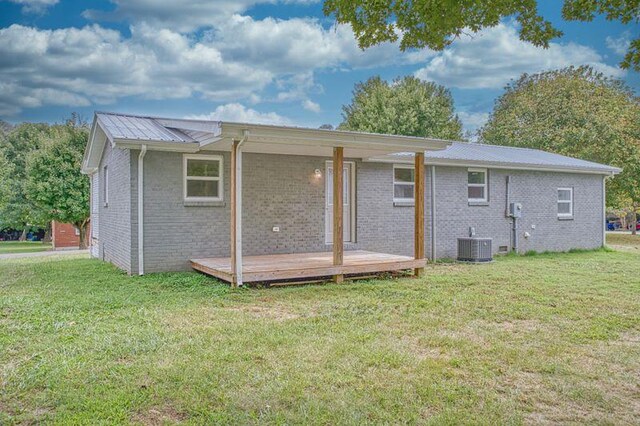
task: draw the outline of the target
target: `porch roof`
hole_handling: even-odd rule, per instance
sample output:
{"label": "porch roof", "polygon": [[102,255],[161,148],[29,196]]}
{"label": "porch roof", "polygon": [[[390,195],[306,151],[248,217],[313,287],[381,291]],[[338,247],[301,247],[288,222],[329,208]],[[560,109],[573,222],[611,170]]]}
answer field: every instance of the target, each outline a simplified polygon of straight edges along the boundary
{"label": "porch roof", "polygon": [[143,145],[147,145],[147,150],[157,150],[190,153],[214,151],[230,151],[233,140],[241,140],[247,134],[246,142],[242,146],[243,152],[256,153],[323,156],[331,156],[334,147],[343,147],[345,157],[365,159],[383,155],[404,152],[421,152],[445,149],[452,142],[438,139],[311,128],[204,120],[176,119],[104,112],[96,112],[83,164],[83,171],[90,173],[98,166],[104,144],[108,141],[112,146],[127,149],[139,149]]}

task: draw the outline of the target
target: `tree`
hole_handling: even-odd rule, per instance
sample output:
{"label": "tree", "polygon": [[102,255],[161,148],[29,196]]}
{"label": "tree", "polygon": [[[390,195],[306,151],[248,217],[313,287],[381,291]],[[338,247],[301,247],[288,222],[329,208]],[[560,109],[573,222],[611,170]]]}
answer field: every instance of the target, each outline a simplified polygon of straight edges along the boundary
{"label": "tree", "polygon": [[[13,173],[13,168],[12,164],[8,161],[2,152],[0,152],[0,212],[4,210],[10,199],[11,183],[11,177]],[[3,227],[1,221],[0,222],[0,229],[4,228]]]}
{"label": "tree", "polygon": [[54,220],[75,225],[80,231],[80,248],[86,248],[87,244],[86,231],[90,216],[89,209],[89,178],[81,173],[81,164],[85,147],[88,139],[88,129],[83,125],[79,125],[75,117],[65,124],[52,126],[48,136],[39,149],[28,159],[28,177],[26,186],[28,191],[28,198],[35,205],[44,212],[49,220]]}
{"label": "tree", "polygon": [[[493,27],[499,24],[500,20],[507,17],[514,17],[520,25],[520,38],[537,46],[548,47],[550,40],[564,34],[539,14],[537,8],[537,0],[504,1],[500,0],[468,0],[464,1],[398,0],[324,0],[324,15],[334,15],[338,23],[350,24],[361,48],[363,49],[385,42],[396,42],[400,37],[400,50],[412,48],[429,48],[435,50],[441,50],[466,31],[475,32],[487,27]],[[607,20],[616,20],[626,24],[640,23],[640,3],[636,0],[564,0],[562,11],[564,20],[590,22],[597,15],[604,15]],[[640,37],[631,41],[621,67],[640,70]]]}
{"label": "tree", "polygon": [[569,68],[532,75],[525,74],[518,80],[507,86],[504,94],[498,98],[488,122],[480,131],[480,141],[486,143],[533,148],[607,164],[623,168],[623,172],[608,182],[607,205],[617,208],[630,208],[636,213],[640,205],[640,99],[619,80],[607,78],[589,67]]}
{"label": "tree", "polygon": [[454,112],[453,100],[449,91],[443,87],[431,82],[424,82],[414,77],[409,76],[395,80],[391,85],[379,77],[373,77],[363,83],[356,84],[351,104],[343,106],[343,122],[338,129],[378,133],[460,140],[462,136],[462,124]]}
{"label": "tree", "polygon": [[0,140],[10,132],[13,127],[11,124],[3,120],[0,120]]}
{"label": "tree", "polygon": [[20,239],[24,239],[29,228],[44,226],[47,222],[42,213],[27,199],[26,180],[26,167],[27,159],[38,149],[43,138],[49,131],[49,126],[45,124],[23,123],[9,131],[2,139],[0,150],[4,158],[11,166],[11,172],[5,185],[7,187],[4,202],[0,203],[0,228],[11,228],[24,230]]}

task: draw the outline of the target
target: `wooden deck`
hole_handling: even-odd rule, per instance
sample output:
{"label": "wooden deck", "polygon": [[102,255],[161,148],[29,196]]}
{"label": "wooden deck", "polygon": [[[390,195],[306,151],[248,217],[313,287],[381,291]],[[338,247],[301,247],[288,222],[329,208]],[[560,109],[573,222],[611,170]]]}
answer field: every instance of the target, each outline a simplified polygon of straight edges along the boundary
{"label": "wooden deck", "polygon": [[[343,266],[333,266],[333,252],[306,253],[248,256],[243,256],[243,282],[275,282],[280,281],[310,279],[319,280],[323,278],[338,275],[356,275],[395,271],[418,268],[423,268],[426,264],[426,259],[417,260],[412,257],[358,250],[356,251],[344,251]],[[228,282],[232,282],[231,263],[231,258],[205,258],[191,260],[191,264],[194,269]]]}

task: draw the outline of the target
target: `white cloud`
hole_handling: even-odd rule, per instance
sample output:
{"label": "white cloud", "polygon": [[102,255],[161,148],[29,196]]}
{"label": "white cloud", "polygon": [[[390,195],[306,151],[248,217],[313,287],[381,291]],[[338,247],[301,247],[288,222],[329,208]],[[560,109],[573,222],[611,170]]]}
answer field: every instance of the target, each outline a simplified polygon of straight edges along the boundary
{"label": "white cloud", "polygon": [[[50,98],[43,97],[44,90],[56,91],[72,102],[68,106],[111,103],[127,95],[151,99],[177,99],[197,96],[217,101],[246,101],[255,104],[266,98],[260,93],[271,84],[279,92],[270,100],[280,102],[304,102],[312,94],[322,93],[323,88],[315,82],[314,71],[325,69],[357,68],[416,61],[425,54],[399,52],[398,45],[386,44],[364,51],[360,50],[350,29],[344,25],[326,30],[317,20],[309,19],[280,20],[269,18],[262,20],[233,15],[212,30],[198,34],[186,34],[141,23],[130,26],[131,36],[127,39],[119,31],[107,29],[96,24],[79,29],[73,28],[46,30],[16,25],[0,29],[0,79],[5,85],[18,88],[10,92],[17,97],[0,96],[0,111],[16,113],[25,108],[51,104]],[[207,1],[217,4],[225,14],[234,9],[231,1],[219,3]],[[155,4],[155,0],[144,0],[141,5]]]}
{"label": "white cloud", "polygon": [[262,89],[273,80],[274,75],[267,70],[237,61],[225,60],[217,47],[192,40],[188,37],[168,30],[154,30],[144,24],[132,28],[132,37],[124,40],[118,32],[95,25],[79,29],[42,30],[16,25],[0,30],[0,80],[5,88],[0,95],[0,111],[17,113],[23,108],[59,103],[56,99],[66,99],[68,106],[81,106],[89,103],[108,103],[125,96],[136,96],[153,99],[187,98],[195,95],[218,100],[238,100]]}
{"label": "white cloud", "polygon": [[302,103],[303,108],[307,110],[312,112],[317,113],[321,112],[321,108],[319,104],[309,99],[305,99]]}
{"label": "white cloud", "polygon": [[214,111],[208,114],[186,116],[187,119],[206,120],[213,120],[252,123],[266,124],[285,125],[292,125],[291,120],[274,112],[263,113],[247,107],[239,103],[230,103],[218,106]]}
{"label": "white cloud", "polygon": [[609,36],[607,36],[605,40],[606,46],[616,54],[621,56],[625,55],[630,45],[631,39],[630,41],[631,34],[627,31],[621,34],[621,36],[616,38]]}
{"label": "white cloud", "polygon": [[[88,19],[99,20],[109,20],[126,21],[136,23],[144,22],[155,27],[168,28],[182,32],[190,32],[199,28],[212,27],[224,22],[234,14],[243,12],[253,6],[263,3],[277,3],[279,0],[174,0],[170,1],[164,0],[110,0],[115,6],[115,10],[109,11],[90,9],[83,12],[83,16]],[[282,3],[313,3],[319,0],[281,0]]]}
{"label": "white cloud", "polygon": [[259,20],[246,16],[235,15],[207,34],[226,57],[237,59],[241,57],[247,61],[265,66],[275,72],[295,73],[317,68],[336,67],[359,68],[376,67],[392,64],[413,63],[424,61],[428,51],[401,53],[397,44],[385,43],[363,51],[358,47],[351,28],[345,24],[326,29],[315,19],[305,18],[296,18],[285,20],[270,18]]}
{"label": "white cloud", "polygon": [[486,123],[489,117],[489,112],[473,112],[461,111],[457,113],[457,114],[463,125],[464,130],[473,134]]}
{"label": "white cloud", "polygon": [[500,88],[513,79],[517,78],[524,72],[531,73],[574,65],[590,65],[599,71],[612,76],[621,76],[625,73],[618,68],[605,64],[601,55],[589,47],[574,43],[563,44],[551,43],[548,49],[539,48],[520,40],[515,25],[503,23],[470,36],[464,36],[449,47],[432,58],[427,65],[416,72],[416,76],[422,79],[436,82],[446,86],[469,89]]}
{"label": "white cloud", "polygon": [[49,7],[53,6],[59,2],[59,0],[9,0],[10,2],[22,5],[22,9],[23,13],[41,13],[45,11]]}

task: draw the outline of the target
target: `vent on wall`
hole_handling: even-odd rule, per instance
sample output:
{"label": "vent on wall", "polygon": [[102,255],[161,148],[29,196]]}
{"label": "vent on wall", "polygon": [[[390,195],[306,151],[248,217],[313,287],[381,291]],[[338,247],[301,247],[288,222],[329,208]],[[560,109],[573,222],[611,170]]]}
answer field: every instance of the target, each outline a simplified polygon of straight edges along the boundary
{"label": "vent on wall", "polygon": [[458,238],[458,260],[468,262],[488,262],[492,260],[492,238]]}
{"label": "vent on wall", "polygon": [[498,251],[500,253],[507,253],[508,251],[508,246],[504,245],[503,246],[499,246]]}

